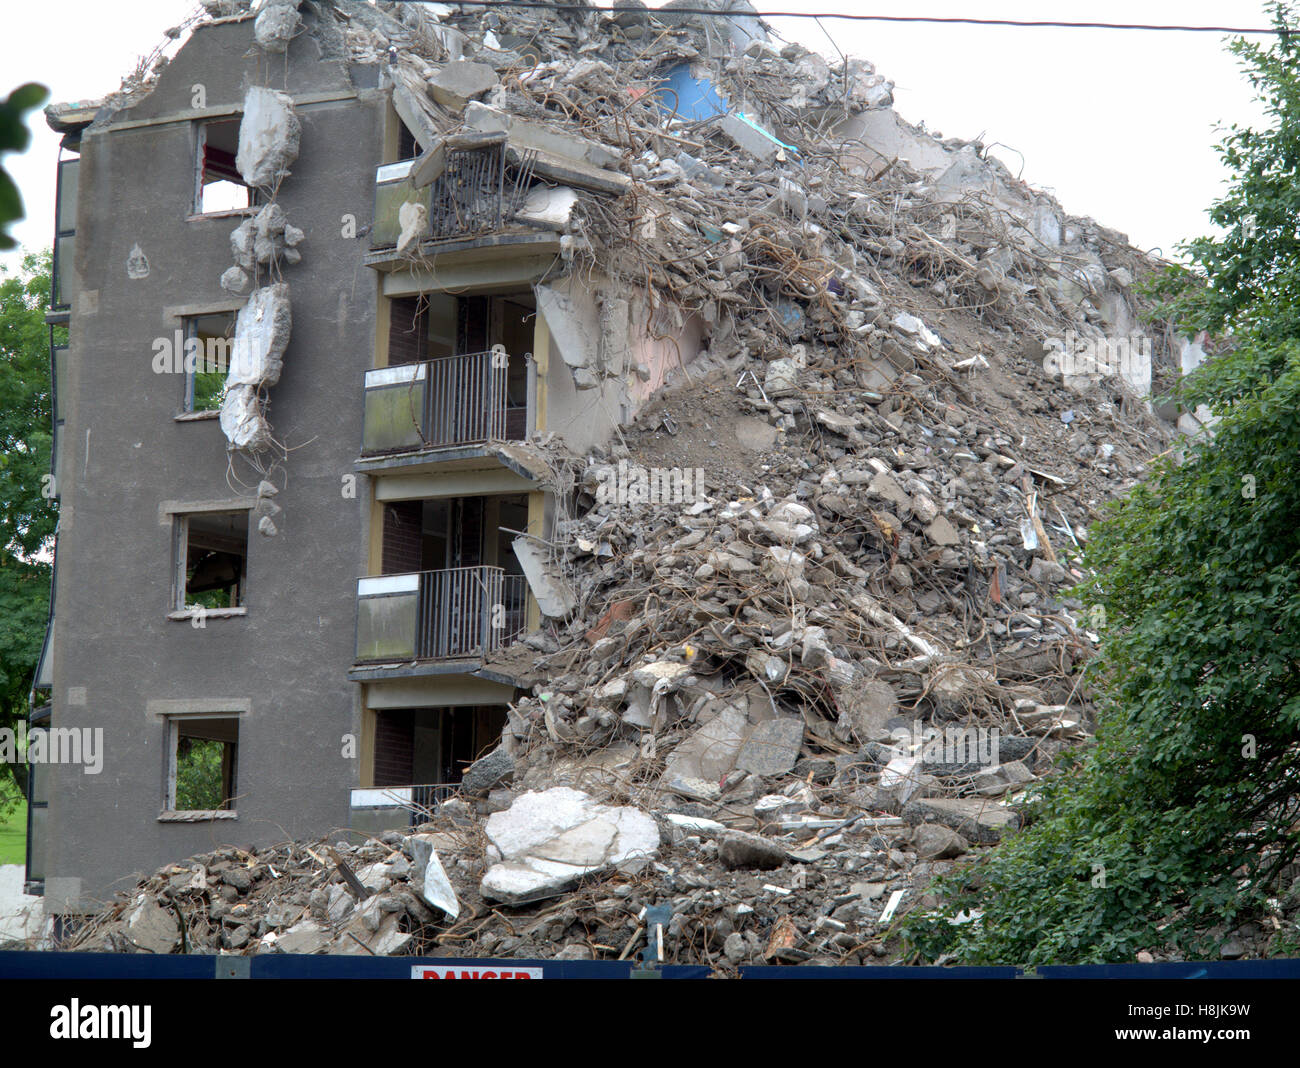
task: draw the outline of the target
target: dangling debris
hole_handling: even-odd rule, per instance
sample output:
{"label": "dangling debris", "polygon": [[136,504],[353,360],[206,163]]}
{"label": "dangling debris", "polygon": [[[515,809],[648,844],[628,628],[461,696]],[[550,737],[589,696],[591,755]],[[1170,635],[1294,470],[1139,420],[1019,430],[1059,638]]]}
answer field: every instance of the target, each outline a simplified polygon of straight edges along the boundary
{"label": "dangling debris", "polygon": [[269,189],[290,173],[289,167],[298,157],[301,129],[291,98],[288,94],[261,87],[251,87],[245,96],[243,116],[240,125],[236,167],[246,183],[251,187]]}

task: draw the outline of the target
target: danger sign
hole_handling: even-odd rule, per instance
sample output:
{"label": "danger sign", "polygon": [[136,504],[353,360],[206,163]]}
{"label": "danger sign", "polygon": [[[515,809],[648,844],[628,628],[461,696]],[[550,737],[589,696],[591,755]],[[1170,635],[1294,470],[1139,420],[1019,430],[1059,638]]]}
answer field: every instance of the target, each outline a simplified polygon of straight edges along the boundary
{"label": "danger sign", "polygon": [[503,968],[455,966],[422,966],[418,965],[411,968],[411,978],[417,979],[543,979],[543,969],[539,967],[525,967]]}

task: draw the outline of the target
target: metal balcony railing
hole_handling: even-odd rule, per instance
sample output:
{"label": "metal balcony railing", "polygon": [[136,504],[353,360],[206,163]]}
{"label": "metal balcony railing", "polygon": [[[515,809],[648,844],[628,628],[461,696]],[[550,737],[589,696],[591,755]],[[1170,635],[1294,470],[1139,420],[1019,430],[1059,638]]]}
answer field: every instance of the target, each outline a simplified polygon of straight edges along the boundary
{"label": "metal balcony railing", "polygon": [[[511,358],[500,347],[494,351],[455,356],[370,370],[365,373],[362,455],[369,455],[499,441],[524,441],[528,433],[528,402],[511,404],[510,387]],[[527,392],[526,383],[516,381],[516,392]]]}
{"label": "metal balcony railing", "polygon": [[508,575],[499,567],[478,566],[365,578],[358,580],[356,661],[461,659],[484,657],[512,642],[526,628],[527,588],[523,575]]}
{"label": "metal balcony railing", "polygon": [[[415,203],[424,206],[428,225],[421,239],[434,241],[466,238],[499,231],[521,207],[532,182],[536,151],[516,152],[508,148],[504,134],[445,137],[436,156],[384,165],[377,168],[374,219],[371,236],[372,248],[395,247],[401,232],[400,211],[403,203]],[[437,175],[430,183],[417,188],[412,180],[417,161]]]}
{"label": "metal balcony railing", "polygon": [[353,813],[405,809],[407,814],[404,820],[408,826],[415,826],[425,821],[427,815],[444,802],[452,798],[460,789],[460,784],[438,783],[380,787],[352,790],[350,804]]}

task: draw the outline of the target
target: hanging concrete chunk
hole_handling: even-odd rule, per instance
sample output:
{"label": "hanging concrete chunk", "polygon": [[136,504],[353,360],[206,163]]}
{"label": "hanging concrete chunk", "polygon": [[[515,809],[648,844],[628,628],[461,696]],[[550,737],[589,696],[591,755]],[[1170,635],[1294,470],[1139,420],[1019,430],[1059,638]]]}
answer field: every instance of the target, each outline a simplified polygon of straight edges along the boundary
{"label": "hanging concrete chunk", "polygon": [[288,94],[261,87],[251,87],[245,96],[243,117],[240,126],[236,166],[246,183],[252,187],[269,188],[290,173],[289,167],[298,158],[301,129],[291,98]]}
{"label": "hanging concrete chunk", "polygon": [[264,51],[274,54],[281,54],[287,51],[288,46],[301,24],[301,17],[298,11],[296,0],[273,0],[273,2],[263,7],[254,22],[254,36],[257,43]]}
{"label": "hanging concrete chunk", "polygon": [[279,380],[285,350],[288,343],[292,324],[288,285],[283,282],[254,291],[238,314],[227,382],[228,386],[272,386]]}
{"label": "hanging concrete chunk", "polygon": [[521,207],[515,214],[516,221],[543,229],[562,231],[569,226],[578,197],[574,190],[564,186],[554,187],[539,185],[530,190]]}
{"label": "hanging concrete chunk", "polygon": [[401,228],[396,245],[396,251],[400,256],[416,245],[429,231],[428,212],[423,204],[407,201],[399,207],[399,224]]}
{"label": "hanging concrete chunk", "polygon": [[224,271],[220,278],[220,285],[226,291],[236,295],[242,295],[247,292],[251,285],[251,279],[248,273],[240,266],[233,266]]}
{"label": "hanging concrete chunk", "polygon": [[522,904],[556,895],[584,877],[604,872],[623,862],[652,856],[660,845],[659,827],[649,815],[635,808],[610,806],[598,803],[587,794],[564,786],[521,795],[507,810],[490,815],[485,827],[486,835],[502,859],[490,867],[481,881],[480,890],[485,899],[512,904]]}
{"label": "hanging concrete chunk", "polygon": [[270,427],[255,388],[251,386],[228,387],[223,396],[219,416],[219,422],[223,433],[232,448],[245,451],[255,451],[271,443]]}
{"label": "hanging concrete chunk", "polygon": [[548,285],[538,285],[534,287],[538,311],[554,341],[559,355],[570,368],[591,370],[597,366],[599,353],[601,330],[594,308],[582,307],[568,295]]}
{"label": "hanging concrete chunk", "polygon": [[572,612],[576,604],[576,597],[569,583],[564,577],[557,564],[551,561],[546,550],[528,538],[521,536],[514,539],[512,547],[523,569],[525,577],[542,613],[553,618],[563,618]]}

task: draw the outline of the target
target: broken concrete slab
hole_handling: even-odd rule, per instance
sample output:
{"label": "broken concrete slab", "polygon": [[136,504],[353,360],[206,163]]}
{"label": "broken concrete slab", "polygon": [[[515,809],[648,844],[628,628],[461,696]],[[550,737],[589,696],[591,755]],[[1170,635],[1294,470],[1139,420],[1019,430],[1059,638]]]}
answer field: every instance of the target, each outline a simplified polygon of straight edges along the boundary
{"label": "broken concrete slab", "polygon": [[1005,763],[982,769],[974,774],[973,785],[981,796],[992,797],[1001,796],[1011,789],[1034,781],[1035,777],[1021,760],[1011,760]]}
{"label": "broken concrete slab", "polygon": [[241,266],[231,266],[221,276],[219,282],[221,288],[235,295],[242,295],[247,293],[252,283],[252,277]]}
{"label": "broken concrete slab", "polygon": [[236,167],[248,186],[270,189],[290,173],[289,167],[298,158],[301,128],[289,94],[261,87],[251,87],[245,95],[243,115],[240,124]]}
{"label": "broken concrete slab", "polygon": [[313,919],[307,918],[277,936],[274,945],[278,951],[288,954],[312,954],[322,952],[332,939],[331,934]]}
{"label": "broken concrete slab", "polygon": [[897,753],[891,758],[882,772],[875,791],[875,806],[891,812],[899,812],[921,789],[925,782],[919,754]]}
{"label": "broken concrete slab", "polygon": [[157,954],[169,954],[180,941],[179,929],[176,916],[160,905],[153,898],[142,896],[127,919],[126,928],[128,938],[140,951]]}
{"label": "broken concrete slab", "polygon": [[554,618],[563,618],[571,614],[576,604],[576,596],[558,565],[552,560],[548,550],[532,539],[522,535],[513,539],[512,548],[524,572],[525,578],[541,612],[545,615]]}
{"label": "broken concrete slab", "polygon": [[852,735],[862,744],[874,741],[884,741],[890,737],[890,721],[898,715],[899,703],[893,687],[880,679],[866,679],[850,685],[836,695]]}
{"label": "broken concrete slab", "polygon": [[539,185],[530,190],[514,217],[515,221],[547,230],[560,231],[567,230],[578,202],[578,194],[573,190],[564,186],[552,187]]}
{"label": "broken concrete slab", "polygon": [[534,287],[538,313],[544,322],[564,363],[571,368],[595,368],[598,364],[598,350],[600,327],[594,308],[584,303],[580,304],[569,294],[551,285],[541,284]]}
{"label": "broken concrete slab", "polygon": [[735,767],[737,757],[745,743],[748,727],[747,717],[744,711],[734,706],[728,706],[676,746],[666,758],[665,779],[695,779],[718,783]]}
{"label": "broken concrete slab", "polygon": [[793,359],[783,358],[772,361],[767,365],[763,386],[764,391],[768,396],[776,398],[793,395],[799,391],[799,368]]}
{"label": "broken concrete slab", "polygon": [[484,898],[509,904],[521,904],[558,894],[583,877],[604,872],[625,861],[654,855],[660,844],[659,828],[650,816],[634,807],[602,805],[583,792],[562,786],[543,791],[523,793],[507,810],[490,815],[485,825],[485,833],[501,859],[487,870],[479,886]]}
{"label": "broken concrete slab", "polygon": [[460,111],[473,99],[487,93],[498,84],[498,76],[493,68],[483,63],[465,60],[446,62],[428,81],[430,93],[438,103],[454,111]]}
{"label": "broken concrete slab", "polygon": [[789,771],[797,761],[802,747],[804,724],[800,717],[780,717],[762,722],[754,726],[736,758],[736,767],[757,775],[770,776],[783,774]]}
{"label": "broken concrete slab", "polygon": [[461,786],[464,793],[473,795],[484,794],[506,779],[512,777],[515,770],[513,758],[499,746],[467,767],[462,776]]}
{"label": "broken concrete slab", "polygon": [[911,498],[891,475],[884,473],[878,473],[871,480],[869,488],[872,493],[898,506],[899,510],[911,508]]}
{"label": "broken concrete slab", "polygon": [[417,873],[413,886],[416,892],[426,904],[443,912],[453,921],[460,913],[460,903],[435,848],[436,836],[428,834],[418,834],[408,837],[407,842],[411,850],[412,862]]}
{"label": "broken concrete slab", "polygon": [[962,798],[914,798],[905,805],[901,813],[904,820],[913,826],[926,822],[935,822],[954,830],[968,841],[984,844],[996,844],[1006,833],[1020,828],[1020,818],[1014,810],[992,801]]}
{"label": "broken concrete slab", "polygon": [[969,847],[965,839],[955,831],[945,825],[934,823],[923,823],[918,825],[912,835],[912,844],[921,860],[938,860],[951,859],[966,853]]}
{"label": "broken concrete slab", "polygon": [[960,540],[957,531],[950,521],[944,515],[938,515],[926,528],[926,534],[931,543],[938,546],[951,546],[959,544]]}
{"label": "broken concrete slab", "polygon": [[536,150],[561,159],[567,158],[599,168],[614,168],[622,161],[621,153],[595,141],[539,124],[475,101],[466,106],[464,116],[465,126],[485,132],[505,132],[512,145]]}
{"label": "broken concrete slab", "polygon": [[782,147],[774,137],[751,122],[734,113],[730,113],[719,117],[717,121],[718,129],[735,145],[761,162],[769,161],[775,157]]}

